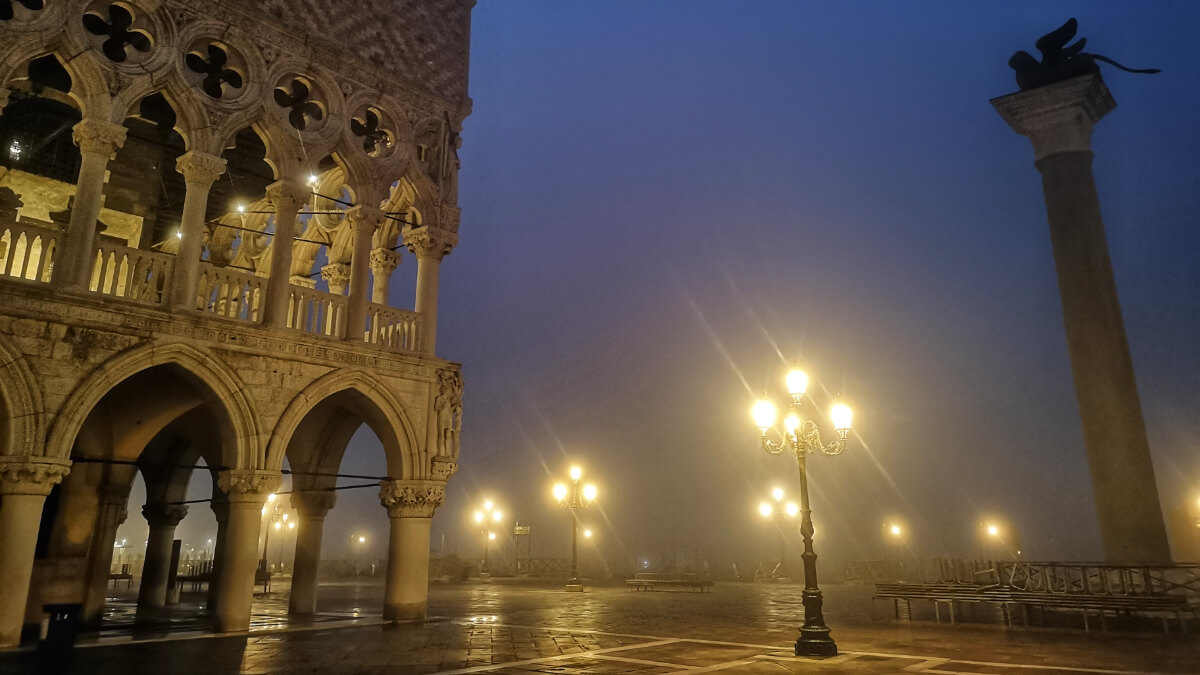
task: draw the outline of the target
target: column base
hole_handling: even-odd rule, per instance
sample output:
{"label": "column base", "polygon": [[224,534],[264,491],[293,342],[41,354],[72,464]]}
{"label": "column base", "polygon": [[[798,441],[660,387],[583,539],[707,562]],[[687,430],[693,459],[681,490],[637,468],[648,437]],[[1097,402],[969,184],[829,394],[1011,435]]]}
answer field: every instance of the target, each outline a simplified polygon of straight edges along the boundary
{"label": "column base", "polygon": [[387,621],[397,621],[420,620],[426,618],[427,614],[427,602],[417,602],[392,605],[388,605],[384,607],[383,618]]}
{"label": "column base", "polygon": [[800,656],[836,656],[838,652],[836,644],[830,636],[828,628],[820,629],[802,629],[800,638],[795,642],[795,655]]}

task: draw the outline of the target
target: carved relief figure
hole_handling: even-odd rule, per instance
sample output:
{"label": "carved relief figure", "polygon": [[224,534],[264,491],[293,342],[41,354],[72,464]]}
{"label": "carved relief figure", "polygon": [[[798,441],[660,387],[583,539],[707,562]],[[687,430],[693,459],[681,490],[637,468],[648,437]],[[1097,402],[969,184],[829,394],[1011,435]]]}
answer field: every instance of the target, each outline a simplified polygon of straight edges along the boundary
{"label": "carved relief figure", "polygon": [[454,371],[439,371],[439,392],[434,403],[437,419],[438,446],[437,456],[457,457],[459,453],[462,422],[462,382],[461,375]]}

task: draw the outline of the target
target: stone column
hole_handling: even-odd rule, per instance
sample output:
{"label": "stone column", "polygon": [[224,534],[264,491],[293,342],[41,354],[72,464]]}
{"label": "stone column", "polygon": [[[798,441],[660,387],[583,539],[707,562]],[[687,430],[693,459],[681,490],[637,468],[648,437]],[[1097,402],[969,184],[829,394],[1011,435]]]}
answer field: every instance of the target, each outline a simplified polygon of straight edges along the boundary
{"label": "stone column", "polygon": [[299,210],[308,201],[311,194],[309,190],[299,185],[286,181],[280,181],[267,186],[266,195],[275,211],[271,259],[266,298],[263,308],[265,325],[280,328],[286,327],[289,314],[291,265],[293,249],[293,239]]}
{"label": "stone column", "polygon": [[428,226],[404,231],[403,240],[407,248],[417,256],[418,266],[418,273],[415,305],[414,310],[422,316],[423,324],[422,351],[429,354],[436,354],[436,338],[438,285],[440,260],[448,254],[457,242],[457,236],[453,233]]}
{"label": "stone column", "polygon": [[351,277],[350,266],[344,263],[331,263],[321,268],[321,277],[326,281],[330,293],[337,295],[345,295],[346,289]]}
{"label": "stone column", "polygon": [[68,229],[54,265],[52,283],[58,287],[88,288],[94,269],[94,257],[93,244],[97,221],[102,202],[108,162],[123,144],[126,136],[126,127],[101,120],[85,118],[73,127],[73,138],[81,152],[81,161]]}
{"label": "stone column", "polygon": [[350,295],[347,323],[346,340],[362,343],[366,330],[366,323],[371,250],[375,231],[383,219],[383,213],[379,209],[358,205],[347,209],[346,218],[353,229],[353,250],[351,264]]}
{"label": "stone column", "polygon": [[106,599],[113,554],[113,544],[119,527],[126,519],[130,485],[109,485],[99,488],[96,523],[89,552],[88,575],[82,612],[81,623],[91,630],[99,627]]}
{"label": "stone column", "polygon": [[291,505],[297,509],[298,519],[293,573],[289,604],[289,613],[303,615],[314,614],[316,606],[318,571],[322,545],[323,523],[326,515],[336,502],[336,493],[332,491],[291,492]]}
{"label": "stone column", "polygon": [[220,472],[218,479],[219,486],[228,498],[229,508],[228,524],[220,562],[222,568],[215,617],[215,629],[219,632],[245,632],[249,626],[255,576],[258,561],[257,548],[263,507],[268,494],[278,489],[281,482],[281,474],[277,472],[246,470],[228,470]]}
{"label": "stone column", "polygon": [[139,590],[138,607],[159,608],[165,606],[173,539],[176,527],[187,514],[187,507],[183,505],[152,503],[143,506],[142,513],[149,525],[149,531],[145,557]]}
{"label": "stone column", "polygon": [[175,262],[171,302],[174,307],[193,310],[197,308],[199,270],[205,227],[208,197],[212,185],[225,172],[226,162],[223,158],[192,150],[179,157],[176,166],[177,171],[185,177],[186,189],[180,228],[181,240]]}
{"label": "stone column", "polygon": [[391,276],[400,263],[400,256],[399,252],[384,248],[376,248],[371,251],[370,258],[370,266],[372,274],[372,302],[377,304],[384,305],[388,304],[389,285]]}
{"label": "stone column", "polygon": [[1041,174],[1063,310],[1065,328],[1106,559],[1110,562],[1169,563],[1170,553],[1131,360],[1091,167],[1093,154],[1089,144],[1094,124],[1116,106],[1099,74],[1091,74],[991,100],[995,108],[1017,133],[1031,138],[1036,166]]}
{"label": "stone column", "polygon": [[437,481],[381,481],[380,500],[388,510],[390,521],[389,551],[385,587],[384,619],[390,621],[425,618],[427,606],[430,533],[432,515],[445,496],[445,484]]}
{"label": "stone column", "polygon": [[207,609],[211,612],[216,609],[218,599],[224,546],[228,528],[229,512],[229,502],[214,480],[213,493],[210,505],[217,523],[217,533],[214,541],[212,569],[208,585]]}
{"label": "stone column", "polygon": [[19,643],[26,607],[43,505],[52,488],[69,472],[70,461],[44,458],[0,456],[0,578],[0,648],[14,647]]}

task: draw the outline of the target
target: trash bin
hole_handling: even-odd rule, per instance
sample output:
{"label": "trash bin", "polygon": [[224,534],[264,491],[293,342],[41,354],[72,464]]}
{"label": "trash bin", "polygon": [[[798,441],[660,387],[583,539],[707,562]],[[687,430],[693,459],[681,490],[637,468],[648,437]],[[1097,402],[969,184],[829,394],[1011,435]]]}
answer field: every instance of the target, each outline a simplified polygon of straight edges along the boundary
{"label": "trash bin", "polygon": [[74,645],[78,631],[81,604],[75,603],[63,603],[43,605],[44,614],[36,654],[40,672],[59,672],[68,665],[72,659]]}

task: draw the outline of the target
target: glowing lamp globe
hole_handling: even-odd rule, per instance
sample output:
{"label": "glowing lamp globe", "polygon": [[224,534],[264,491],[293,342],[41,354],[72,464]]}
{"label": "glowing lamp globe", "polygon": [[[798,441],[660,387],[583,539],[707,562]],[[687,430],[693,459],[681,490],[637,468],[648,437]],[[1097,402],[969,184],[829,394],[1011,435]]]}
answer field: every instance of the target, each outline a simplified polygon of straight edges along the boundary
{"label": "glowing lamp globe", "polygon": [[760,514],[764,517],[770,517],[772,510],[772,506],[766,502],[761,502],[759,509]]}
{"label": "glowing lamp globe", "polygon": [[784,491],[780,488],[777,487],[772,490],[772,495],[776,502],[781,501],[784,495]]}
{"label": "glowing lamp globe", "polygon": [[848,432],[851,427],[853,413],[850,407],[844,403],[838,402],[832,406],[830,414],[835,429],[840,432]]}
{"label": "glowing lamp globe", "polygon": [[566,498],[567,494],[567,488],[563,483],[559,483],[554,485],[553,490],[553,495],[557,501],[562,502]]}
{"label": "glowing lamp globe", "polygon": [[774,424],[776,413],[776,408],[770,401],[759,401],[752,407],[752,416],[756,424],[763,433]]}
{"label": "glowing lamp globe", "polygon": [[789,502],[786,506],[786,512],[789,517],[795,517],[799,510],[797,505],[793,502]]}
{"label": "glowing lamp globe", "polygon": [[583,489],[583,495],[586,500],[591,501],[595,500],[597,494],[597,490],[595,486],[591,484],[587,484]]}
{"label": "glowing lamp globe", "polygon": [[806,391],[808,383],[808,376],[804,371],[797,369],[793,369],[787,373],[785,380],[788,392],[795,398],[803,395]]}
{"label": "glowing lamp globe", "polygon": [[569,475],[573,481],[578,481],[581,477],[582,473],[581,469],[577,466],[573,466],[570,470]]}

